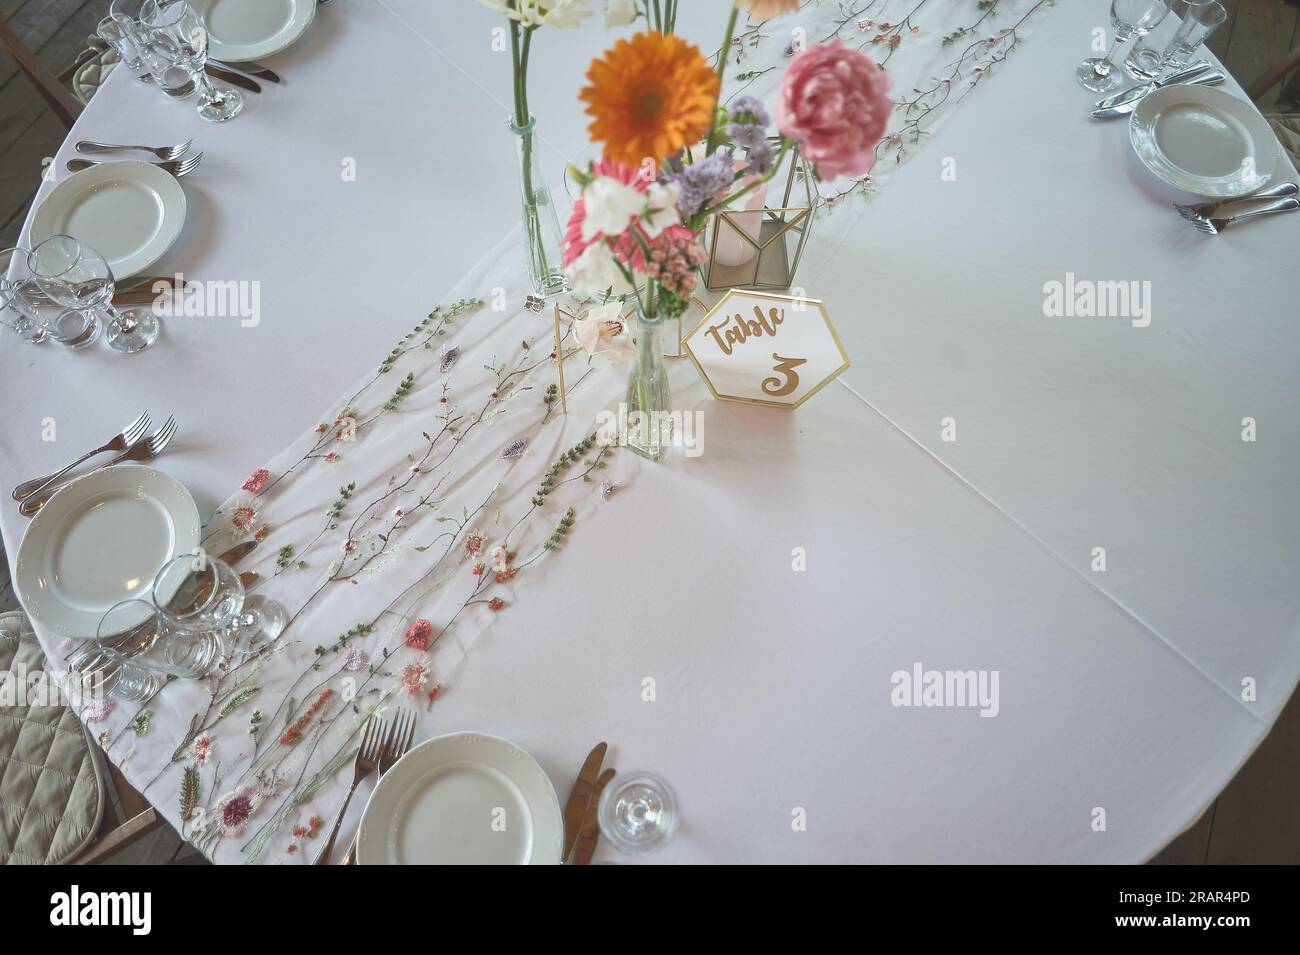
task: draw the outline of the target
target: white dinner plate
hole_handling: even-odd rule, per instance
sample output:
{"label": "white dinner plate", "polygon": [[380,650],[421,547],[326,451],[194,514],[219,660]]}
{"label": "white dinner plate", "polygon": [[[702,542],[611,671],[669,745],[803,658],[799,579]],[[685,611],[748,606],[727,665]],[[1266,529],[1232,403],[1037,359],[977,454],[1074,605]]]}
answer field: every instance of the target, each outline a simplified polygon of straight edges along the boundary
{"label": "white dinner plate", "polygon": [[1173,85],[1156,90],[1141,100],[1130,120],[1130,139],[1139,158],[1155,175],[1177,188],[1205,197],[1232,197],[1248,194],[1266,186],[1272,178],[1281,148],[1268,124],[1250,103],[1222,91],[1199,85]]}
{"label": "white dinner plate", "polygon": [[284,49],[301,37],[313,20],[318,0],[191,0],[192,6],[203,18],[208,30],[210,55],[215,59],[231,62],[241,62],[269,56]]}
{"label": "white dinner plate", "polygon": [[177,179],[151,163],[131,160],[104,163],[73,174],[56,185],[43,200],[34,217],[29,239],[31,249],[52,235],[67,234],[91,246],[107,260],[115,278],[119,280],[144,272],[159,261],[180,235],[186,216],[186,197]]}
{"label": "white dinner plate", "polygon": [[169,559],[191,551],[199,544],[201,527],[197,507],[186,488],[164,473],[146,466],[123,464],[83,476],[60,489],[33,518],[18,549],[14,578],[19,598],[30,617],[61,636],[92,639],[105,612],[121,600],[149,597],[156,574]]}
{"label": "white dinner plate", "polygon": [[357,846],[358,864],[559,864],[563,840],[563,823],[559,803],[551,781],[530,755],[502,738],[481,734],[459,733],[433,738],[415,747],[384,774],[366,806],[360,823]]}

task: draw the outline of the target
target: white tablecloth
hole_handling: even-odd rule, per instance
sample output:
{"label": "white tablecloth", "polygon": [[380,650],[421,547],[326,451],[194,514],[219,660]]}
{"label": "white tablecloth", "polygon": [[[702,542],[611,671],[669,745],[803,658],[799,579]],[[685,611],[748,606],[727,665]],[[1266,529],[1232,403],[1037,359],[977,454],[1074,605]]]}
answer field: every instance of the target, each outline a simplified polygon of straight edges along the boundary
{"label": "white tablecloth", "polygon": [[[503,616],[436,707],[441,730],[480,729],[511,738],[537,756],[563,796],[583,754],[603,737],[618,769],[656,768],[678,787],[684,828],[655,861],[1142,861],[1197,816],[1266,734],[1299,674],[1300,509],[1288,495],[1300,456],[1294,373],[1300,342],[1282,267],[1300,232],[1300,216],[1275,217],[1210,240],[1192,231],[1166,207],[1171,195],[1130,156],[1125,125],[1092,123],[1072,74],[1106,5],[1092,0],[1059,6],[864,210],[816,234],[798,283],[825,301],[855,364],[838,383],[793,414],[712,402],[686,365],[677,368],[679,404],[705,412],[705,454],[642,469],[632,492],[602,508],[544,578],[520,580],[515,613]],[[442,296],[515,222],[514,156],[504,131],[508,65],[488,51],[495,19],[475,4],[334,0],[301,43],[274,61],[289,82],[249,101],[247,115],[217,129],[120,74],[98,95],[56,160],[61,168],[77,138],[165,142],[197,136],[205,163],[185,184],[191,212],[183,238],[164,264],[198,278],[260,280],[262,323],[245,329],[235,319],[171,320],[158,347],[127,361],[100,348],[79,355],[6,343],[0,361],[8,412],[0,437],[3,486],[52,467],[142,409],[178,414],[182,433],[162,463],[207,510],[314,421],[344,385]],[[594,27],[536,47],[533,96],[554,171],[586,142],[573,96],[587,61],[608,39]],[[1042,286],[1066,276],[1152,281],[1152,323],[1044,317]],[[999,671],[1000,712],[891,705],[892,673],[924,668]],[[11,557],[25,525],[6,495],[0,525]],[[1241,418],[1258,420],[1259,440],[1241,442]],[[1106,548],[1107,571],[1092,571],[1093,547]],[[941,440],[942,419],[955,419],[957,441]],[[807,552],[807,571],[792,571],[793,549]],[[1245,678],[1257,683],[1257,700],[1242,700]],[[50,417],[60,440],[39,440]]]}

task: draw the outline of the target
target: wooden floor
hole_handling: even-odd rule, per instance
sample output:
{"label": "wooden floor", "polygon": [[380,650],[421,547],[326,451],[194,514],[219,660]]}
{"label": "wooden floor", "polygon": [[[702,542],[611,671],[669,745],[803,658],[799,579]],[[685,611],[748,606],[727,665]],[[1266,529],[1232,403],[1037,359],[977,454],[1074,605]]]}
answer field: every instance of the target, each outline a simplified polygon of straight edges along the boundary
{"label": "wooden floor", "polygon": [[[1203,817],[1152,861],[1159,864],[1244,863],[1300,863],[1300,697],[1291,700],[1276,727]],[[0,50],[0,249],[14,244],[40,181],[44,160],[53,156],[66,133],[43,105],[7,54]],[[1281,0],[1221,0],[1230,16],[1208,45],[1244,87],[1249,85],[1300,43],[1300,9]],[[0,0],[0,15],[55,73],[72,62],[107,11],[109,0]],[[180,852],[180,841],[168,827],[122,854],[121,862],[195,861],[194,851]],[[1260,107],[1292,110],[1300,96],[1300,77],[1293,76],[1281,91],[1276,89],[1261,100]],[[9,600],[7,574],[0,554],[0,605]]]}

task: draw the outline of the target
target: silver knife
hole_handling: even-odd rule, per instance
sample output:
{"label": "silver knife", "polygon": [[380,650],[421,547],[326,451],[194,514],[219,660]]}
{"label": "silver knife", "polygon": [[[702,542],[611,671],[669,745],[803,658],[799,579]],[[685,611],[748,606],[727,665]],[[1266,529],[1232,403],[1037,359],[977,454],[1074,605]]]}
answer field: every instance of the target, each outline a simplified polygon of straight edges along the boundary
{"label": "silver knife", "polygon": [[1155,81],[1137,85],[1097,101],[1094,108],[1100,110],[1136,102],[1154,90],[1164,86],[1190,82],[1202,75],[1214,72],[1214,68],[1206,61],[1198,61],[1160,81]]}
{"label": "silver knife", "polygon": [[273,83],[282,83],[281,77],[268,67],[253,61],[238,63],[209,59],[208,62],[227,70],[244,73]]}
{"label": "silver knife", "polygon": [[[1091,111],[1093,118],[1112,118],[1131,114],[1146,95],[1158,88],[1165,87],[1156,87],[1152,86],[1136,88],[1129,98],[1109,106],[1096,108]],[[1221,84],[1226,78],[1226,73],[1216,70],[1206,73],[1202,73],[1191,79],[1183,80],[1178,84],[1170,83],[1164,85],[1202,85],[1211,86]]]}

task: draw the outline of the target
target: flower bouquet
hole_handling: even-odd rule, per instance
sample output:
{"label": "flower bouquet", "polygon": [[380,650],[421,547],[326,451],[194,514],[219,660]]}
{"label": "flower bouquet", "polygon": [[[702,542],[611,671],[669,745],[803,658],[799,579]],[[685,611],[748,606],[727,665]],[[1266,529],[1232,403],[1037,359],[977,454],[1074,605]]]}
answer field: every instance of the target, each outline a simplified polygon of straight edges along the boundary
{"label": "flower bouquet", "polygon": [[659,338],[664,321],[681,316],[696,286],[696,272],[707,256],[700,237],[711,216],[740,202],[774,176],[795,146],[819,179],[867,173],[892,109],[886,76],[869,57],[836,41],[804,50],[793,59],[782,78],[776,115],[777,136],[770,135],[771,117],[760,99],[743,95],[723,104],[719,95],[740,8],[747,5],[757,18],[797,9],[799,0],[741,0],[730,9],[725,39],[714,65],[695,46],[673,34],[675,3],[647,11],[647,21],[657,27],[619,41],[591,65],[580,97],[592,119],[588,132],[603,145],[603,157],[573,174],[582,187],[563,238],[563,262],[570,287],[582,294],[633,297],[637,308],[636,356],[627,391],[628,444],[641,455],[657,460],[672,438],[670,396]]}

